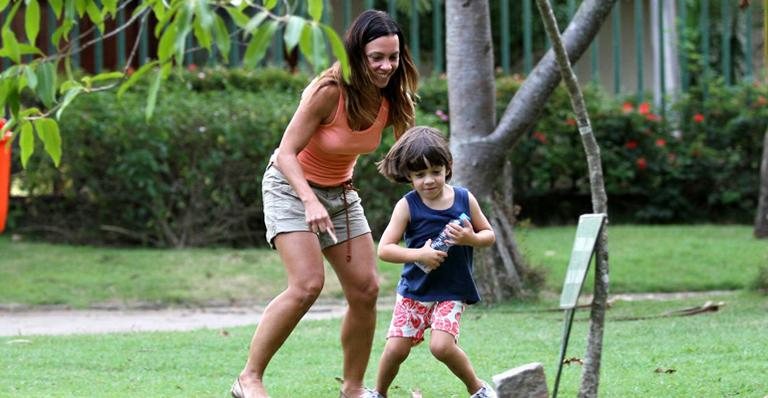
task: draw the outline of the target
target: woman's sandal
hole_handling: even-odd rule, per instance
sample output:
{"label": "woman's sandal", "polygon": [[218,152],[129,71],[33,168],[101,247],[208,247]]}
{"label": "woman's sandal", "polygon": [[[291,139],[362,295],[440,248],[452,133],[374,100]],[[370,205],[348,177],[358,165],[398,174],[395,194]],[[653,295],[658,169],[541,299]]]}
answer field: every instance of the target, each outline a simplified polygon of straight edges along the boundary
{"label": "woman's sandal", "polygon": [[233,398],[245,398],[245,397],[242,386],[241,387],[239,376],[238,376],[234,382],[231,388],[231,394]]}

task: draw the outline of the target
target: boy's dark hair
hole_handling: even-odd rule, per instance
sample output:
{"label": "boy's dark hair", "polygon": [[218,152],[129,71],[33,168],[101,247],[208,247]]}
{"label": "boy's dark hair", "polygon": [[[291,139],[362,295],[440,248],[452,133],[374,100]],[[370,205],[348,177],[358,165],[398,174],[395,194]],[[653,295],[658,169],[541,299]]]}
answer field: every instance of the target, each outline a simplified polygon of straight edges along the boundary
{"label": "boy's dark hair", "polygon": [[452,157],[447,140],[439,130],[431,127],[423,126],[416,126],[407,130],[403,135],[392,147],[381,161],[377,163],[379,173],[394,182],[406,183],[410,182],[409,173],[426,169],[430,166],[444,166],[446,170],[446,181],[449,181],[452,175]]}

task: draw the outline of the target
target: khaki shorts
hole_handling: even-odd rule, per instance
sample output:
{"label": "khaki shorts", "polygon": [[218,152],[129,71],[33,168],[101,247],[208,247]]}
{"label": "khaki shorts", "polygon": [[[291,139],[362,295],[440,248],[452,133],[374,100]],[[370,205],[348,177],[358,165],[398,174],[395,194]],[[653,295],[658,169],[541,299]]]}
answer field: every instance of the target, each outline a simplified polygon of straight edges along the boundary
{"label": "khaki shorts", "polygon": [[[270,246],[274,248],[274,237],[281,233],[301,231],[311,231],[306,221],[304,205],[282,173],[270,163],[264,175],[262,185],[264,219],[267,231],[266,238]],[[339,243],[364,234],[371,232],[358,193],[354,190],[341,187],[332,187],[328,188],[312,187],[317,197],[327,210],[333,223],[336,236]],[[328,234],[320,234],[318,238],[322,249],[335,245],[331,238]]]}

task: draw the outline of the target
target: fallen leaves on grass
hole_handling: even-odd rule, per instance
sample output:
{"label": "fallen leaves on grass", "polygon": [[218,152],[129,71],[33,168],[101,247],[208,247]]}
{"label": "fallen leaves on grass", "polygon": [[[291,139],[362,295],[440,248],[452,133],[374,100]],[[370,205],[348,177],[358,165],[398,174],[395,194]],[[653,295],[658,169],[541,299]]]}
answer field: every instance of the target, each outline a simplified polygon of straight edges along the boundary
{"label": "fallen leaves on grass", "polygon": [[572,357],[563,360],[563,364],[568,365],[574,364],[579,365],[583,365],[583,363],[584,363],[582,359],[576,357]]}
{"label": "fallen leaves on grass", "polygon": [[678,370],[671,368],[664,368],[658,367],[660,368],[656,368],[654,372],[657,373],[672,374],[676,372]]}

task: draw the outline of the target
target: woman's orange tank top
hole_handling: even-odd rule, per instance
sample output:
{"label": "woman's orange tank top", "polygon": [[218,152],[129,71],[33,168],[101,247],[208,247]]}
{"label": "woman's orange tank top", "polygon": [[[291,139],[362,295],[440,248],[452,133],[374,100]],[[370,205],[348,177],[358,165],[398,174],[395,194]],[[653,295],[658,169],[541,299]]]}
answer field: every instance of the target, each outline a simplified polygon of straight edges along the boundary
{"label": "woman's orange tank top", "polygon": [[320,186],[338,186],[352,179],[354,165],[359,155],[375,151],[381,141],[381,137],[388,118],[389,105],[387,99],[383,98],[376,118],[370,127],[361,131],[354,131],[349,127],[343,91],[340,92],[338,105],[333,120],[329,123],[320,125],[307,144],[298,155],[298,159],[306,178],[310,182]]}

